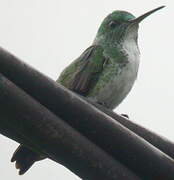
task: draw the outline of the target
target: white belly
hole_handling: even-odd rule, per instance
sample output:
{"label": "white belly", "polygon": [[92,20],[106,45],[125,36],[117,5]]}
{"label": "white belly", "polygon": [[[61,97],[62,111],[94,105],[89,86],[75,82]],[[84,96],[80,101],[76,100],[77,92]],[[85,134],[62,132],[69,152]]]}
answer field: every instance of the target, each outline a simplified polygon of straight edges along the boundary
{"label": "white belly", "polygon": [[[101,103],[108,108],[113,109],[118,106],[127,95],[130,91],[137,77],[137,75],[139,64],[139,51],[137,46],[134,45],[136,44],[130,44],[130,42],[126,44],[124,44],[124,50],[127,54],[127,57],[128,63],[123,67],[116,71],[118,73],[115,73],[115,77],[112,76],[108,83],[102,88],[100,90],[96,96],[95,97],[95,101],[99,103]],[[118,69],[118,64],[117,63],[114,67]]]}

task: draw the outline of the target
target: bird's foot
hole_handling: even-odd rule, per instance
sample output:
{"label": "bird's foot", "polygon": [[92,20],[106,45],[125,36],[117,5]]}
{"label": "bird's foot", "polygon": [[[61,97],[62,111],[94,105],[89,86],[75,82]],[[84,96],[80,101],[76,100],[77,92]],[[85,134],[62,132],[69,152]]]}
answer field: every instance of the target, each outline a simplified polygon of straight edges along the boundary
{"label": "bird's foot", "polygon": [[126,114],[121,114],[121,116],[126,117],[128,120],[129,118],[130,117]]}

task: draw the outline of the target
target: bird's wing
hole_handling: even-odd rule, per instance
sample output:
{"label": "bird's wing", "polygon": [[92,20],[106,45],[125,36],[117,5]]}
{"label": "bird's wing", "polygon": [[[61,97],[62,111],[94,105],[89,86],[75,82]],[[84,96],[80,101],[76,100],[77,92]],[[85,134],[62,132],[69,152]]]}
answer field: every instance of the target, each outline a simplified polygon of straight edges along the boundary
{"label": "bird's wing", "polygon": [[94,45],[92,46],[91,46],[83,52],[81,56],[75,61],[66,68],[61,74],[57,81],[58,82],[69,89],[73,91],[83,95],[87,94],[89,90],[97,81],[98,73],[101,73],[107,61],[103,54],[103,48],[99,46]]}

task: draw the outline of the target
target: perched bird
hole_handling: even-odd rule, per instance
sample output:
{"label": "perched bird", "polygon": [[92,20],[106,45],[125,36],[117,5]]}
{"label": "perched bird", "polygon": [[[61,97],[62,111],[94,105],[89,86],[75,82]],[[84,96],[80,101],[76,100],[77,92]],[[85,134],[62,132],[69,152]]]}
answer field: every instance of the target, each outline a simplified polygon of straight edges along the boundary
{"label": "perched bird", "polygon": [[[102,105],[109,109],[113,109],[119,105],[127,95],[130,91],[136,79],[139,65],[139,55],[140,55],[137,41],[138,37],[138,31],[139,23],[145,18],[156,11],[164,7],[165,6],[161,6],[142,15],[136,18],[130,13],[125,11],[115,11],[107,16],[102,23],[92,44],[89,48],[88,48],[74,61],[63,71],[57,81],[59,83],[71,90],[79,94],[88,98],[89,100]],[[20,169],[19,174],[25,173],[31,166],[35,161],[40,160],[44,158],[43,156],[36,153],[24,146],[20,145],[14,154],[11,161],[13,162],[16,161],[16,168]]]}

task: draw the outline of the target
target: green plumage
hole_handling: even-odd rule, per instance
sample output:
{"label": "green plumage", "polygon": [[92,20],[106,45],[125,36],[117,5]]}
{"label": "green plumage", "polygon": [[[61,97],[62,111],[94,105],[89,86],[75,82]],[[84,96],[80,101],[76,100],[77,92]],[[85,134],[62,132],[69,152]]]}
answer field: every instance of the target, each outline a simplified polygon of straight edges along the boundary
{"label": "green plumage", "polygon": [[[94,102],[99,103],[108,108],[113,109],[120,104],[127,95],[131,89],[137,76],[138,67],[139,63],[139,51],[137,43],[138,25],[143,19],[159,9],[163,8],[163,6],[148,12],[140,17],[136,18],[131,14],[127,12],[123,11],[115,11],[106,17],[102,23],[99,29],[95,39],[92,45],[82,53],[82,55],[69,65],[61,74],[57,81],[59,83],[71,90],[86,97]],[[44,157],[36,152],[34,152],[26,147],[20,145],[13,155],[12,161],[16,161],[16,167],[20,170],[19,173],[22,174],[26,172],[32,165],[36,161],[43,159]]]}
{"label": "green plumage", "polygon": [[85,95],[85,96],[89,94],[90,89],[93,89],[96,84],[98,80],[98,74],[102,72],[105,64],[106,63],[106,59],[103,55],[103,48],[102,48],[99,46],[91,46],[76,60],[65,69],[61,74],[58,80],[58,82],[69,89],[81,94]]}
{"label": "green plumage", "polygon": [[137,42],[138,36],[138,31],[139,23],[145,18],[159,9],[163,8],[163,6],[146,13],[141,16],[137,18],[130,13],[125,11],[115,11],[107,16],[103,21],[99,29],[92,45],[78,58],[67,67],[61,74],[57,81],[59,83],[71,90],[86,97],[91,100],[97,103],[101,104],[110,109],[113,109],[118,106],[127,95],[131,89],[136,79],[139,65],[139,50]]}
{"label": "green plumage", "polygon": [[[115,11],[105,18],[100,27],[93,43],[90,47],[83,52],[81,56],[68,66],[61,74],[57,81],[59,83],[71,90],[107,107],[108,108],[113,108],[119,104],[123,99],[118,92],[123,90],[120,88],[115,91],[115,86],[118,86],[117,82],[116,77],[119,78],[119,72],[121,74],[128,62],[128,55],[123,50],[122,44],[125,38],[129,32],[127,32],[127,28],[129,25],[128,21],[136,17],[131,14],[124,11]],[[138,28],[136,24],[136,33]],[[132,40],[136,42],[136,38]]]}

